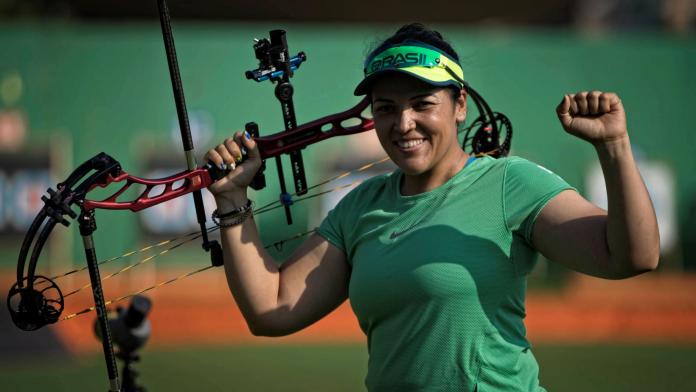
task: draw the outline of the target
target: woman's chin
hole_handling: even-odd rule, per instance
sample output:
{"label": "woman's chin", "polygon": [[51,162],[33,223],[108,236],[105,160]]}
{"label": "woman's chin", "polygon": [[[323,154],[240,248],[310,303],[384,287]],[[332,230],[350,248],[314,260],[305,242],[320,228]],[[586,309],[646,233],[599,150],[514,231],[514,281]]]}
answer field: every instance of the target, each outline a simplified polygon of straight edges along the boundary
{"label": "woman's chin", "polygon": [[409,161],[403,162],[403,161],[396,164],[404,174],[410,176],[418,176],[424,174],[428,169],[427,165],[420,162],[407,162]]}
{"label": "woman's chin", "polygon": [[397,150],[390,154],[390,158],[400,169],[405,175],[414,176],[419,176],[431,170],[431,155],[425,151],[418,151],[418,153],[406,154],[402,151]]}

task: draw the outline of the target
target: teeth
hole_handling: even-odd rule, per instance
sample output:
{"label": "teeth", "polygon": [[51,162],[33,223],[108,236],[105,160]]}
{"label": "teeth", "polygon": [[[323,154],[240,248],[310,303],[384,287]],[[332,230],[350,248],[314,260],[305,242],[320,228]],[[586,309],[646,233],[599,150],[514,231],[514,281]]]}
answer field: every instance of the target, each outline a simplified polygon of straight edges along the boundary
{"label": "teeth", "polygon": [[398,146],[401,148],[411,148],[416,146],[419,145],[424,142],[424,139],[419,139],[415,140],[406,140],[408,141],[401,140],[397,141]]}

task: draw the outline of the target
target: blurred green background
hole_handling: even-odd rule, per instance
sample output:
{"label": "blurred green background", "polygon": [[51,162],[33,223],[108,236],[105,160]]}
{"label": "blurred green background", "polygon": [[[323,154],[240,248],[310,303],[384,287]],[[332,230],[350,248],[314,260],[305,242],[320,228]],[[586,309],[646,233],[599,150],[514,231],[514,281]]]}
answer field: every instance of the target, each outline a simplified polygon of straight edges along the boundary
{"label": "blurred green background", "polygon": [[[696,164],[696,118],[690,115],[696,96],[696,47],[693,39],[652,32],[613,33],[599,36],[588,36],[565,30],[465,28],[453,25],[434,25],[452,42],[462,58],[466,79],[484,96],[493,109],[509,116],[515,129],[512,152],[548,167],[583,192],[589,172],[597,159],[590,145],[563,133],[553,112],[563,94],[592,89],[618,92],[626,108],[631,139],[640,161],[665,166],[673,184],[671,231],[678,231],[675,242],[663,250],[663,263],[679,269],[695,267],[694,231],[689,223],[696,213],[696,177],[692,172]],[[2,110],[19,110],[26,118],[25,150],[47,148],[61,167],[51,168],[56,181],[62,179],[79,164],[102,150],[119,160],[128,173],[145,176],[146,162],[165,158],[168,163],[183,162],[169,77],[159,27],[154,23],[113,24],[7,23],[0,26],[0,83],[5,83]],[[194,122],[197,116],[205,118],[205,130],[194,134],[199,160],[203,153],[249,121],[259,122],[262,136],[282,130],[282,117],[270,83],[258,84],[243,77],[245,71],[257,67],[251,44],[254,37],[266,37],[269,30],[283,26],[287,33],[291,54],[306,51],[308,58],[293,79],[297,117],[299,124],[347,109],[359,101],[351,93],[361,74],[363,56],[378,39],[390,35],[395,25],[332,25],[273,23],[196,24],[175,23],[175,37],[187,104]],[[134,214],[100,212],[98,236],[110,239],[99,244],[99,254],[110,255],[133,248],[142,236]],[[336,138],[304,150],[309,185],[326,177],[334,169],[326,164],[327,156],[352,163],[344,141]],[[266,238],[281,238],[286,230],[280,210],[260,221]],[[275,166],[269,162],[267,174],[268,189],[253,195],[259,206],[277,198]],[[311,202],[294,207],[300,230],[313,209]],[[5,244],[0,263],[6,266],[14,264],[15,247]],[[74,255],[81,257],[80,241],[74,241]],[[353,168],[363,161],[356,159]]]}
{"label": "blurred green background", "polygon": [[[574,27],[572,23],[459,23],[451,18],[429,19],[459,51],[467,80],[494,108],[511,118],[514,129],[513,152],[552,169],[587,196],[588,177],[597,159],[590,145],[563,134],[553,111],[563,94],[590,89],[618,92],[627,110],[631,140],[642,163],[665,168],[673,187],[663,202],[672,206],[669,220],[673,241],[664,249],[659,273],[687,274],[696,267],[696,231],[691,224],[696,218],[696,119],[692,110],[696,102],[696,36],[688,30],[679,34],[650,25],[599,29]],[[47,158],[54,183],[64,178],[79,164],[102,150],[116,158],[129,173],[143,176],[162,162],[173,168],[184,168],[169,77],[158,23],[153,19],[100,19],[37,16],[26,18],[0,17],[0,113],[20,113],[27,128],[18,145],[0,143],[3,166],[12,159]],[[256,67],[251,38],[267,36],[269,29],[285,28],[292,55],[303,50],[308,58],[293,79],[298,123],[347,109],[359,101],[351,92],[361,77],[363,57],[375,43],[420,14],[401,6],[400,16],[385,20],[306,20],[292,15],[250,18],[246,20],[173,18],[174,31],[188,109],[193,120],[205,125],[193,130],[198,156],[249,121],[259,122],[262,136],[282,130],[282,117],[271,85],[246,81],[243,72]],[[149,390],[362,391],[367,357],[365,344],[233,345],[223,341],[219,346],[189,345],[143,349],[140,380]],[[534,349],[540,363],[542,385],[553,391],[684,391],[696,389],[696,343],[664,335],[664,343],[538,343]],[[27,355],[10,342],[0,328],[0,389],[18,391],[57,390],[106,390],[106,375],[101,355],[76,355],[38,343]],[[150,233],[141,215],[99,211],[96,239],[99,258],[112,257],[164,237]],[[345,167],[355,167],[365,162],[344,140],[336,139],[303,150],[310,186]],[[296,224],[288,230],[280,210],[261,216],[259,225],[266,243],[314,227],[325,206],[319,198],[293,206]],[[83,266],[83,251],[75,227],[70,226],[54,244],[47,261],[62,267]],[[21,237],[16,230],[0,237],[0,277],[10,283]],[[532,279],[532,290],[562,290],[567,272],[550,263],[542,262]],[[165,270],[170,266],[197,268],[207,260],[196,244],[179,249],[156,267]],[[268,189],[251,195],[260,206],[277,198],[275,165],[269,162],[267,174]],[[280,258],[292,250],[292,243],[280,250],[271,250]],[[0,8],[9,3],[24,11],[19,2],[4,1]],[[9,318],[3,304],[0,317]]]}

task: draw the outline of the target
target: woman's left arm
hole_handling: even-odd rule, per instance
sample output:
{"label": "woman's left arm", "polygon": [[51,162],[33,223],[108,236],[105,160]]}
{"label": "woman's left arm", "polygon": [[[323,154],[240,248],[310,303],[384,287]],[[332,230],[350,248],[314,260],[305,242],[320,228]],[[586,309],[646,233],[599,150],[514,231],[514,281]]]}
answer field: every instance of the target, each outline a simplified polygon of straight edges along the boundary
{"label": "woman's left arm", "polygon": [[565,96],[557,108],[558,117],[564,129],[569,133],[593,144],[597,152],[605,179],[608,199],[608,212],[589,202],[574,191],[564,191],[551,200],[541,211],[533,227],[532,238],[535,247],[548,258],[575,270],[594,276],[612,279],[625,278],[656,269],[660,252],[658,226],[653,206],[632,154],[627,130],[625,111],[617,94],[592,91]]}

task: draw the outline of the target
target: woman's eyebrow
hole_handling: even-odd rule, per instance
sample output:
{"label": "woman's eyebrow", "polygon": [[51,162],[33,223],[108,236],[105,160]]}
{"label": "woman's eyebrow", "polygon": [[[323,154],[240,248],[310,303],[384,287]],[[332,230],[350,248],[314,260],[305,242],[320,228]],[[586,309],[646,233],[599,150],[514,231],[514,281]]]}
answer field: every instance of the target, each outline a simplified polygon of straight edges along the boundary
{"label": "woman's eyebrow", "polygon": [[430,92],[426,93],[420,94],[410,97],[409,100],[413,100],[430,97],[434,96],[434,94]]}
{"label": "woman's eyebrow", "polygon": [[[408,98],[409,102],[411,100],[415,100],[423,98],[432,97],[434,94],[430,92],[426,93],[424,93],[412,96]],[[390,102],[388,103],[394,102],[394,100],[386,98],[380,97],[378,97],[373,100],[373,103],[382,102]]]}

